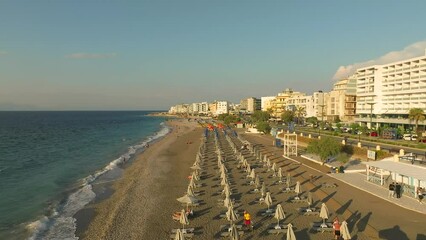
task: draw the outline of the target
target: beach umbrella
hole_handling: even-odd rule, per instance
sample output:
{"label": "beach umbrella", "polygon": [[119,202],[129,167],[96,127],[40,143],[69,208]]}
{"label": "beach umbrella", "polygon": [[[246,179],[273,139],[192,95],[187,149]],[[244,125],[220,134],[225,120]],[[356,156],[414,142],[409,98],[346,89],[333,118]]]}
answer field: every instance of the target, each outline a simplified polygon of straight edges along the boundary
{"label": "beach umbrella", "polygon": [[174,239],[175,240],[185,240],[183,232],[182,233],[181,229],[177,229]]}
{"label": "beach umbrella", "polygon": [[192,172],[191,177],[193,179],[198,181],[199,179],[200,181],[198,174],[196,172]]}
{"label": "beach umbrella", "polygon": [[290,173],[288,173],[286,178],[286,182],[287,190],[289,190],[291,185],[291,177]]}
{"label": "beach umbrella", "polygon": [[345,240],[347,240],[351,239],[350,233],[348,227],[346,220],[345,222],[344,220],[341,224],[340,230],[341,232],[342,238]]}
{"label": "beach umbrella", "polygon": [[285,218],[285,214],[281,205],[282,204],[278,204],[275,211],[274,218],[276,218],[278,221],[277,226],[279,226],[279,221],[284,219]]}
{"label": "beach umbrella", "polygon": [[266,189],[265,182],[262,182],[261,191],[260,190],[261,196],[263,198],[266,192]]}
{"label": "beach umbrella", "polygon": [[291,223],[290,222],[287,226],[287,233],[286,240],[296,240],[295,233],[294,235],[293,227]]}
{"label": "beach umbrella", "polygon": [[313,203],[313,199],[312,194],[313,193],[309,192],[308,193],[307,199],[308,207],[307,211],[311,211],[311,210],[310,208]]}
{"label": "beach umbrella", "polygon": [[254,182],[255,188],[256,189],[258,189],[260,186],[260,179],[258,175],[257,174]]}
{"label": "beach umbrella", "polygon": [[253,168],[250,173],[249,177],[253,179],[254,180],[256,176],[255,169]]}
{"label": "beach umbrella", "polygon": [[323,224],[322,222],[321,227],[327,227],[326,223],[325,225],[325,220],[328,219],[329,215],[329,211],[325,203],[322,203],[320,212],[319,217],[323,219]]}
{"label": "beach umbrella", "polygon": [[279,179],[279,183],[282,183],[282,169],[281,166],[278,170],[277,175]]}
{"label": "beach umbrella", "polygon": [[239,233],[235,225],[236,224],[232,224],[232,225],[230,233],[230,239],[233,240],[237,240],[241,239],[239,237]]}
{"label": "beach umbrella", "polygon": [[190,167],[192,170],[201,170],[202,168],[197,164]]}
{"label": "beach umbrella", "polygon": [[195,180],[191,178],[190,181],[189,186],[193,188],[194,189],[197,187],[195,183]]}
{"label": "beach umbrella", "polygon": [[223,179],[222,177],[221,184],[223,186],[226,184],[228,184],[228,181],[226,177],[224,177]]}
{"label": "beach umbrella", "polygon": [[191,186],[188,186],[187,191],[187,195],[190,196],[195,196],[193,189]]}
{"label": "beach umbrella", "polygon": [[300,199],[299,196],[299,195],[301,192],[301,185],[299,181],[297,181],[296,184],[295,189],[295,193],[298,195],[294,198],[296,199]]}
{"label": "beach umbrella", "polygon": [[226,214],[227,220],[230,221],[231,225],[234,221],[235,223],[238,219],[238,217],[232,206],[229,206],[227,211]]}
{"label": "beach umbrella", "polygon": [[272,169],[274,172],[278,169],[277,168],[275,161],[272,165]]}
{"label": "beach umbrella", "polygon": [[267,160],[267,156],[265,155],[264,154],[263,162],[266,162]]}
{"label": "beach umbrella", "polygon": [[249,173],[251,172],[251,165],[248,163],[247,162],[246,172]]}
{"label": "beach umbrella", "polygon": [[187,205],[187,210],[189,206],[189,205],[198,202],[198,198],[197,200],[195,197],[187,195],[182,196],[184,197],[177,198],[177,202],[178,201]]}
{"label": "beach umbrella", "polygon": [[266,194],[265,201],[266,205],[267,203],[268,209],[268,211],[271,204],[272,206],[272,200],[270,192],[267,192]]}
{"label": "beach umbrella", "polygon": [[223,171],[221,171],[220,178],[222,179],[226,178],[226,173]]}
{"label": "beach umbrella", "polygon": [[224,202],[224,206],[228,208],[230,206],[231,202],[231,200],[229,196],[226,196],[223,202]]}
{"label": "beach umbrella", "polygon": [[230,191],[231,193],[229,184],[225,184],[224,186],[223,193],[224,194],[226,195],[228,192],[228,195],[230,195]]}
{"label": "beach umbrella", "polygon": [[182,209],[181,212],[180,216],[179,221],[182,225],[183,226],[182,230],[183,228],[183,232],[185,232],[184,227],[184,226],[189,224],[189,223],[186,213],[184,209]]}
{"label": "beach umbrella", "polygon": [[270,170],[271,166],[270,160],[268,158],[266,164],[266,165],[268,169],[268,172]]}

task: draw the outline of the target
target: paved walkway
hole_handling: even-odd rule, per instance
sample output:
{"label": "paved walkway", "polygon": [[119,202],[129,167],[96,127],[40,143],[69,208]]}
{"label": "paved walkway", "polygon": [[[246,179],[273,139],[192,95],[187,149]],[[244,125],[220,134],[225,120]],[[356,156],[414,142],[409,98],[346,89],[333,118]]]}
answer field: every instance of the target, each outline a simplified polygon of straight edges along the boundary
{"label": "paved walkway", "polygon": [[[426,214],[426,199],[423,204],[420,204],[417,199],[403,195],[400,199],[388,197],[388,190],[387,188],[368,181],[366,180],[366,176],[364,173],[356,172],[347,172],[343,174],[328,174],[328,176],[332,177],[354,187],[383,199],[392,203],[400,206],[404,208],[424,214]],[[309,157],[305,155],[303,157],[314,162],[320,162],[315,159]]]}

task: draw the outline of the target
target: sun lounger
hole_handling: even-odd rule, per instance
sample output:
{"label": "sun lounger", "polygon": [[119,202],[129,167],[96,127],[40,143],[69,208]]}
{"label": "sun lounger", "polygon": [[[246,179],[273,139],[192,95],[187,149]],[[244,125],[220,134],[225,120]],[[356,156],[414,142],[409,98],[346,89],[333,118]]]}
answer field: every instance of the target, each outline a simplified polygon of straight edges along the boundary
{"label": "sun lounger", "polygon": [[290,201],[293,203],[304,203],[308,200],[306,198],[302,198],[298,199],[294,198]]}
{"label": "sun lounger", "polygon": [[310,208],[309,212],[308,209],[309,208],[299,208],[298,211],[305,216],[315,216],[319,215],[319,210],[314,208]]}
{"label": "sun lounger", "polygon": [[267,231],[269,234],[273,234],[280,235],[278,234],[282,233],[286,234],[287,230],[287,226],[286,228],[277,229],[273,228],[267,230]]}
{"label": "sun lounger", "polygon": [[[194,233],[185,233],[183,234],[185,239],[192,239],[194,235]],[[170,234],[170,239],[174,239],[175,238],[175,234]]]}
{"label": "sun lounger", "polygon": [[320,232],[324,233],[322,232],[332,232],[333,230],[333,226],[331,222],[326,222],[326,227],[322,226],[323,223],[321,222],[317,222],[312,224],[312,229],[313,227],[314,231]]}
{"label": "sun lounger", "polygon": [[[220,226],[221,231],[229,231],[231,227],[231,225],[229,224],[225,224]],[[235,225],[237,229],[237,230],[241,230],[243,229],[243,225]]]}
{"label": "sun lounger", "polygon": [[[230,231],[224,231],[220,233],[220,236],[223,237],[229,237],[231,233]],[[244,231],[238,231],[238,233],[241,237],[244,233]]]}
{"label": "sun lounger", "polygon": [[287,189],[289,188],[286,188],[282,190],[284,191],[282,192],[287,193],[294,193],[294,189],[293,188]]}
{"label": "sun lounger", "polygon": [[[195,228],[185,228],[184,232],[185,230],[187,234],[192,233],[194,232]],[[171,233],[172,231],[172,233],[176,233],[178,229],[172,229]]]}
{"label": "sun lounger", "polygon": [[338,186],[334,183],[322,183],[321,186],[325,188],[334,188]]}
{"label": "sun lounger", "polygon": [[274,216],[275,212],[275,209],[272,209],[271,207],[271,209],[263,211],[260,213],[262,216]]}

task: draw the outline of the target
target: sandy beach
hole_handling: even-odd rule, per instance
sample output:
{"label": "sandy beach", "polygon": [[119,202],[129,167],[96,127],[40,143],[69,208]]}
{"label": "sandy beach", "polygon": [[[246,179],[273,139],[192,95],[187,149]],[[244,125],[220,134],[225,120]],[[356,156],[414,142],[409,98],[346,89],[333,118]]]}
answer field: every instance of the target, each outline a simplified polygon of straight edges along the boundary
{"label": "sandy beach", "polygon": [[[189,228],[194,228],[194,239],[221,239],[221,233],[228,232],[220,226],[229,222],[222,216],[227,211],[221,202],[224,198],[220,182],[217,151],[212,131],[207,139],[203,140],[203,129],[196,123],[180,119],[168,121],[173,130],[168,136],[153,145],[143,153],[139,155],[131,166],[125,169],[123,176],[113,184],[114,194],[99,203],[88,206],[94,217],[79,236],[83,239],[170,239],[171,230],[183,226],[172,220],[172,213],[185,208],[175,199],[184,195],[189,182],[188,177],[191,173],[190,167],[194,162],[201,143],[206,140],[205,147],[202,151],[202,173],[198,185],[196,198],[200,200],[199,206],[193,208],[195,214],[189,218]],[[284,175],[290,174],[292,178],[292,185],[299,181],[302,187],[301,197],[306,197],[308,192],[312,192],[314,202],[312,206],[319,209],[323,201],[328,205],[330,211],[329,222],[336,216],[347,221],[354,239],[379,239],[379,232],[392,228],[397,223],[382,216],[399,214],[417,220],[422,216],[405,213],[391,204],[374,198],[326,176],[327,169],[319,167],[319,172],[303,166],[299,162],[283,158],[281,149],[272,146],[272,139],[265,136],[243,134],[243,138],[251,142],[262,154],[267,156],[271,162],[282,168]],[[224,134],[220,131],[218,143],[223,154],[228,178],[232,191],[231,198],[235,200],[235,208],[239,213],[238,225],[243,223],[241,211],[247,210],[251,213],[254,226],[254,231],[245,230],[242,239],[285,239],[284,232],[278,235],[267,233],[278,221],[270,215],[264,215],[267,205],[258,203],[261,194],[252,192],[255,186],[249,184],[250,180],[244,168],[238,168],[239,162],[238,155],[234,152]],[[332,232],[317,232],[312,230],[312,223],[322,221],[318,216],[305,216],[299,213],[299,209],[307,206],[306,202],[294,203],[290,201],[297,195],[293,192],[282,192],[286,185],[279,182],[269,169],[248,150],[241,150],[241,154],[250,163],[272,196],[272,209],[279,203],[283,206],[286,217],[279,223],[284,224],[292,223],[297,239],[333,239]],[[406,233],[410,237],[397,239],[415,239],[415,235],[420,223],[411,223]],[[242,142],[228,131],[232,144],[240,149]],[[336,188],[321,188],[323,182],[336,184]],[[315,179],[314,183],[309,181],[312,174]],[[367,207],[363,200],[371,202]],[[376,209],[382,213],[376,215]]]}

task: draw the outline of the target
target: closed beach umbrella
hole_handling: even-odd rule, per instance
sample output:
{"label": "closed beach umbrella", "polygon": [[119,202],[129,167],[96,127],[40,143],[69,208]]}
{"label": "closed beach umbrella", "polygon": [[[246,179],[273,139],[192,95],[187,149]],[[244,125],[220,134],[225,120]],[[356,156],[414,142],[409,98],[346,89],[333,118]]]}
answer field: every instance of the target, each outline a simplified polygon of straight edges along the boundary
{"label": "closed beach umbrella", "polygon": [[195,183],[195,180],[191,178],[190,181],[189,186],[194,189],[197,187]]}
{"label": "closed beach umbrella", "polygon": [[253,168],[250,173],[249,177],[253,179],[254,180],[256,176],[255,169]]}
{"label": "closed beach umbrella", "polygon": [[198,181],[199,179],[199,178],[198,174],[194,171],[195,172],[192,172],[191,178]]}
{"label": "closed beach umbrella", "polygon": [[278,204],[275,211],[274,218],[276,218],[278,221],[277,225],[279,226],[279,221],[284,219],[285,218],[285,214],[281,205],[282,204]]}
{"label": "closed beach umbrella", "polygon": [[255,189],[258,189],[260,186],[260,179],[258,175],[257,174],[254,182],[255,186]]}
{"label": "closed beach umbrella", "polygon": [[225,184],[229,184],[228,183],[227,177],[223,177],[225,178],[222,178],[221,182],[221,186],[224,186]]}
{"label": "closed beach umbrella", "polygon": [[230,195],[231,191],[229,185],[230,184],[225,184],[224,187],[223,193],[226,195]]}
{"label": "closed beach umbrella", "polygon": [[278,169],[277,168],[275,161],[272,165],[272,169],[274,172]]}
{"label": "closed beach umbrella", "polygon": [[193,196],[191,197],[195,196],[193,189],[191,186],[188,186],[187,191],[187,195],[189,196]]}
{"label": "closed beach umbrella", "polygon": [[235,225],[236,224],[232,224],[230,235],[230,239],[233,240],[239,240],[240,238],[239,239],[239,234],[237,229]]}
{"label": "closed beach umbrella", "polygon": [[267,160],[267,156],[265,155],[264,154],[263,162],[266,162]]}
{"label": "closed beach umbrella", "polygon": [[312,193],[310,192],[308,192],[307,200],[308,206],[309,211],[311,206],[313,204],[313,200]]}
{"label": "closed beach umbrella", "polygon": [[278,170],[277,175],[279,179],[280,184],[282,181],[282,170],[281,166]]}
{"label": "closed beach umbrella", "polygon": [[249,163],[247,163],[246,172],[249,173],[251,172],[251,167]]}
{"label": "closed beach umbrella", "polygon": [[179,229],[177,229],[174,239],[175,240],[185,240],[183,232]]}
{"label": "closed beach umbrella", "polygon": [[267,159],[266,166],[268,167],[268,171],[271,167],[271,164],[269,159]]}
{"label": "closed beach umbrella", "polygon": [[320,212],[319,217],[323,219],[323,224],[320,226],[324,227],[328,226],[325,224],[325,220],[328,219],[329,215],[329,211],[325,203],[322,203]]}
{"label": "closed beach umbrella", "polygon": [[287,233],[286,240],[296,240],[296,238],[293,230],[292,225],[290,222],[287,226]]}
{"label": "closed beach umbrella", "polygon": [[234,207],[229,206],[231,207],[228,207],[228,209],[226,213],[227,220],[230,221],[231,225],[234,221],[235,223],[238,219],[238,217],[236,213],[233,208]]}
{"label": "closed beach umbrella", "polygon": [[348,227],[347,223],[348,222],[344,221],[341,223],[341,227],[340,229],[342,237],[344,240],[348,240],[351,239],[350,233]]}
{"label": "closed beach umbrella", "polygon": [[185,232],[184,227],[184,226],[189,224],[189,223],[186,213],[184,209],[182,209],[181,212],[180,216],[179,221],[182,225],[183,226],[182,230],[183,228],[183,232]]}
{"label": "closed beach umbrella", "polygon": [[295,192],[297,195],[296,199],[299,199],[299,195],[301,192],[301,185],[299,181],[297,181],[296,184],[295,188]]}
{"label": "closed beach umbrella", "polygon": [[267,203],[268,209],[269,211],[269,208],[272,204],[272,200],[270,192],[267,192],[266,194],[265,201],[266,205]]}
{"label": "closed beach umbrella", "polygon": [[261,196],[261,197],[265,197],[264,196],[266,192],[266,189],[265,182],[262,182],[261,191],[260,190]]}
{"label": "closed beach umbrella", "polygon": [[286,179],[286,183],[287,189],[290,189],[291,183],[291,177],[290,173],[288,173]]}
{"label": "closed beach umbrella", "polygon": [[226,196],[224,200],[224,206],[228,208],[230,206],[231,200],[229,196]]}
{"label": "closed beach umbrella", "polygon": [[190,167],[192,170],[201,170],[202,168],[197,164]]}
{"label": "closed beach umbrella", "polygon": [[221,171],[220,178],[222,179],[226,178],[226,173],[223,171]]}

